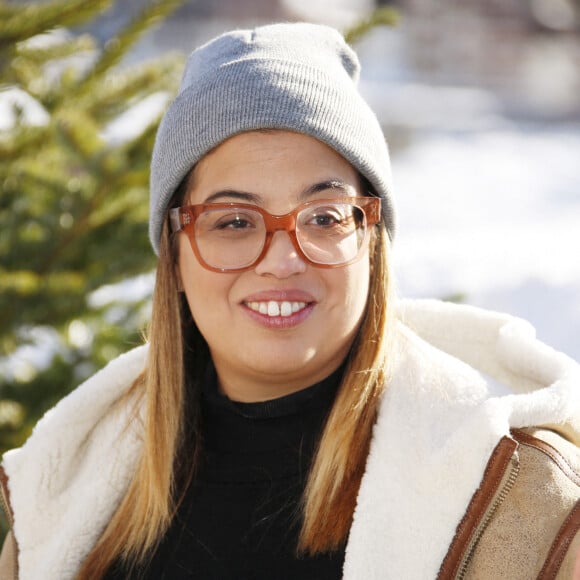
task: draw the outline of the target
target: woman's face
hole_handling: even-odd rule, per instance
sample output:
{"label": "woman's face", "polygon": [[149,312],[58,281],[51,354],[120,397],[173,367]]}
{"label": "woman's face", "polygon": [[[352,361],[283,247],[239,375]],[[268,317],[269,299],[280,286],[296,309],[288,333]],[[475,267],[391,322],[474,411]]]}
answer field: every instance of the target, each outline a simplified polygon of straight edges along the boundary
{"label": "woman's face", "polygon": [[[186,235],[179,234],[179,274],[193,318],[209,346],[222,391],[236,401],[255,401],[272,399],[304,388],[326,377],[339,367],[349,350],[365,311],[369,282],[369,254],[366,246],[360,260],[350,265],[331,269],[320,268],[306,263],[296,252],[287,233],[279,230],[274,235],[266,256],[251,269],[240,273],[220,273],[207,270],[196,259]],[[243,133],[227,140],[198,163],[191,177],[184,205],[207,202],[247,202],[239,194],[273,214],[285,214],[307,200],[362,195],[357,174],[350,164],[332,149],[312,137],[285,131]],[[281,316],[273,302],[286,311],[292,305],[291,316]],[[312,187],[326,182],[334,182],[334,186]]]}

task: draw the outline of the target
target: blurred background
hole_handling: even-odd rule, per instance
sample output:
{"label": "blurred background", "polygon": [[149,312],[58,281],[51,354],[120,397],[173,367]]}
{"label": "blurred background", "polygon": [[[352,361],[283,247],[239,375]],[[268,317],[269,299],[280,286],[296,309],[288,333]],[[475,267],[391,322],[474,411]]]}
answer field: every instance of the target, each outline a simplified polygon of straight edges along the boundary
{"label": "blurred background", "polygon": [[21,443],[41,414],[68,391],[116,355],[139,343],[147,322],[155,261],[147,241],[148,162],[159,116],[177,89],[184,58],[193,48],[225,30],[281,20],[301,20],[330,24],[347,33],[362,62],[361,90],[377,113],[390,147],[399,219],[394,251],[399,295],[406,297],[439,297],[506,311],[531,321],[541,339],[580,361],[580,51],[580,0],[403,0],[388,2],[369,0],[117,0],[0,1],[0,421],[0,451]]}

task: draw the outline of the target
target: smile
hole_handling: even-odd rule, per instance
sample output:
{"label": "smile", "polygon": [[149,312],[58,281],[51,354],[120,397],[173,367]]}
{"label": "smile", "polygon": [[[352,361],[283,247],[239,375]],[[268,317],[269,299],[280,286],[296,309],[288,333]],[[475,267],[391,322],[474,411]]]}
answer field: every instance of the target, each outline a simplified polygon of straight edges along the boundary
{"label": "smile", "polygon": [[266,315],[270,317],[288,317],[298,312],[306,307],[307,303],[305,302],[275,301],[271,300],[266,302],[259,302],[255,301],[246,303],[248,308],[263,315]]}

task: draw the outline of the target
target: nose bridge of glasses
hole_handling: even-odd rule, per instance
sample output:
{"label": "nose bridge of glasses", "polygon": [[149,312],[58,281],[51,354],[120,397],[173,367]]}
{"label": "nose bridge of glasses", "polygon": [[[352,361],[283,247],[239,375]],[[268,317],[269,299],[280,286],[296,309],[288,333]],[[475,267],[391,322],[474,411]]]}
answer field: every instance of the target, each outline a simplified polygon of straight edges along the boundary
{"label": "nose bridge of glasses", "polygon": [[303,259],[303,253],[297,240],[296,235],[296,216],[294,212],[283,215],[278,215],[268,214],[264,212],[263,215],[266,228],[266,240],[264,250],[263,249],[264,255],[269,253],[274,236],[278,232],[285,232],[288,237],[292,247],[296,253],[295,255]]}
{"label": "nose bridge of glasses", "polygon": [[271,236],[278,231],[285,231],[292,235],[295,230],[296,218],[294,212],[283,215],[263,214],[264,219],[267,232]]}

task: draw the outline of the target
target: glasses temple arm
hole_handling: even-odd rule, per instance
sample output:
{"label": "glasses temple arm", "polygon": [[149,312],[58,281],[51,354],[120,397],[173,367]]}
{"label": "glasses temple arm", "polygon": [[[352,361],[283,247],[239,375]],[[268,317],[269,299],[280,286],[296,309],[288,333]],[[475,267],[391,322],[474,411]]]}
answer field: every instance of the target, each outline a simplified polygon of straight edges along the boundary
{"label": "glasses temple arm", "polygon": [[169,210],[169,218],[171,230],[173,233],[181,231],[183,229],[182,225],[181,220],[180,208],[173,208]]}

